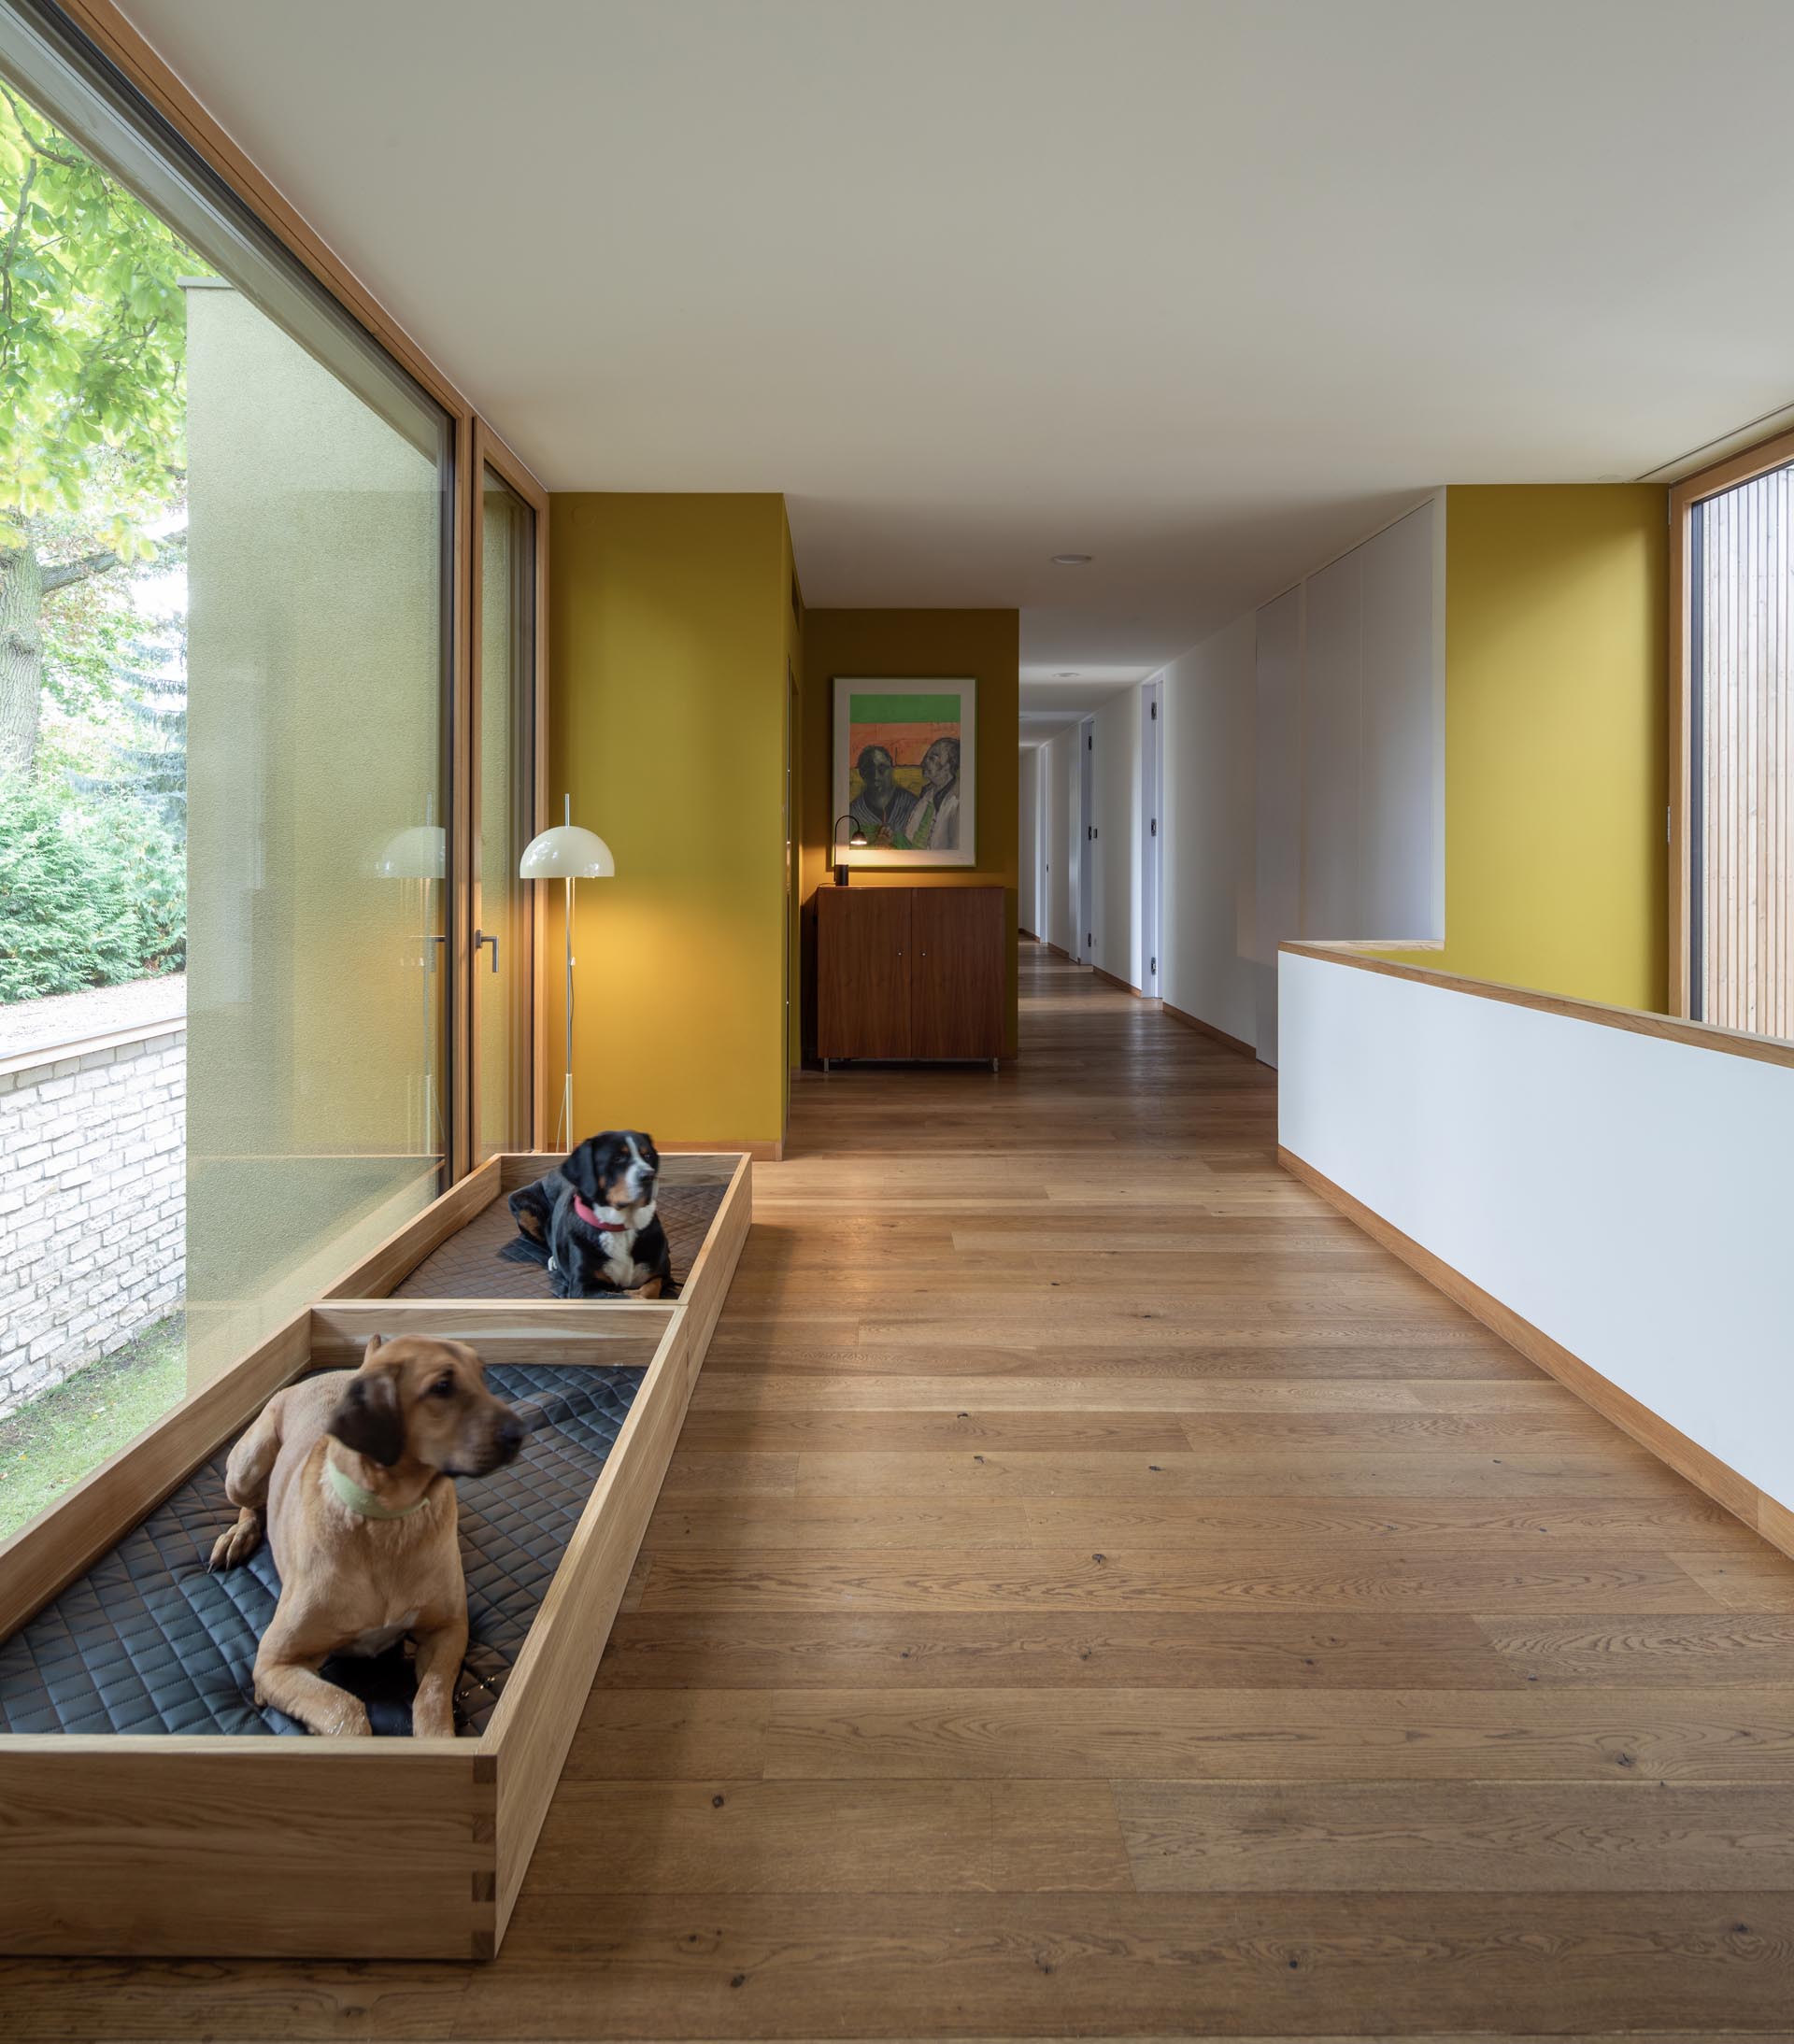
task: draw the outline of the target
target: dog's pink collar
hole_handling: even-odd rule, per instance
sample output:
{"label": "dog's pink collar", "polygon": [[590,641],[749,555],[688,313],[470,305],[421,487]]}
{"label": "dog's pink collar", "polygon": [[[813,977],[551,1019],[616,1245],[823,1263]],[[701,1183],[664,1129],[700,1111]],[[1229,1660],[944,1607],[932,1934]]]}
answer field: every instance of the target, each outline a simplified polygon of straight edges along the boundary
{"label": "dog's pink collar", "polygon": [[576,1194],[573,1203],[577,1216],[591,1228],[605,1233],[626,1233],[631,1231],[629,1223],[622,1221],[611,1221],[601,1218],[595,1210]]}

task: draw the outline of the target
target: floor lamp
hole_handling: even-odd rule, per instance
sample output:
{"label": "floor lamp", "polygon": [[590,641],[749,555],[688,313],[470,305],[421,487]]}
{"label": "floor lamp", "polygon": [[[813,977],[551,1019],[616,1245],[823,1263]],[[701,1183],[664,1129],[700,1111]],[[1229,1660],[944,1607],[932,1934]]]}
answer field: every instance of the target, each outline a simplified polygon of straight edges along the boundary
{"label": "floor lamp", "polygon": [[556,1147],[571,1149],[575,1131],[573,1086],[574,958],[573,944],[576,882],[581,878],[613,877],[615,873],[614,858],[602,837],[572,823],[570,793],[564,799],[563,823],[535,835],[523,853],[518,870],[522,880],[562,880],[564,884],[565,982],[565,1065],[561,1116],[557,1124]]}

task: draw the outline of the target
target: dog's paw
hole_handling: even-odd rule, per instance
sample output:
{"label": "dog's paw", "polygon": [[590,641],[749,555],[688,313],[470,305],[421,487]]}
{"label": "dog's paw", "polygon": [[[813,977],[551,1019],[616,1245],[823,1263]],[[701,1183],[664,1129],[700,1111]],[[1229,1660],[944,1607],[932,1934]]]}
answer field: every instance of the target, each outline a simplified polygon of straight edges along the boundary
{"label": "dog's paw", "polygon": [[318,1725],[317,1731],[324,1736],[336,1737],[372,1737],[372,1726],[366,1710],[359,1699],[346,1698],[345,1705]]}
{"label": "dog's paw", "polygon": [[235,1524],[216,1539],[207,1566],[210,1572],[219,1573],[239,1566],[249,1558],[260,1545],[263,1535],[260,1514],[244,1511]]}

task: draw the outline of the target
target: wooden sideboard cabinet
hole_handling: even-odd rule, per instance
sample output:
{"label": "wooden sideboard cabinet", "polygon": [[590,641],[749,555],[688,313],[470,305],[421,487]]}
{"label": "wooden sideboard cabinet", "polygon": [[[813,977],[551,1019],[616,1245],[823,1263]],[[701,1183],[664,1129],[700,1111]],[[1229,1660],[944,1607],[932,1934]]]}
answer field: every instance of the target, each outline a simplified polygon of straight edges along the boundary
{"label": "wooden sideboard cabinet", "polygon": [[817,895],[818,1053],[826,1066],[837,1058],[998,1061],[1003,1051],[1006,1003],[1006,939],[1004,889],[997,887],[825,886]]}

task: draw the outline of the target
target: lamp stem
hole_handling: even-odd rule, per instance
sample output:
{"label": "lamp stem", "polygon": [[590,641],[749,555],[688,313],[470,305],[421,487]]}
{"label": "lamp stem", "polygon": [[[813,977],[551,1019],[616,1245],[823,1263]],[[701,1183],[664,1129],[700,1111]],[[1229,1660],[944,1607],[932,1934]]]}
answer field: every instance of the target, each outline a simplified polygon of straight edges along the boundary
{"label": "lamp stem", "polygon": [[[562,1116],[564,1127],[564,1147],[571,1149],[574,1119],[573,1038],[574,1012],[574,968],[573,937],[575,904],[575,881],[570,874],[564,881],[565,987],[565,1054]],[[568,816],[570,821],[570,795],[567,799]]]}

